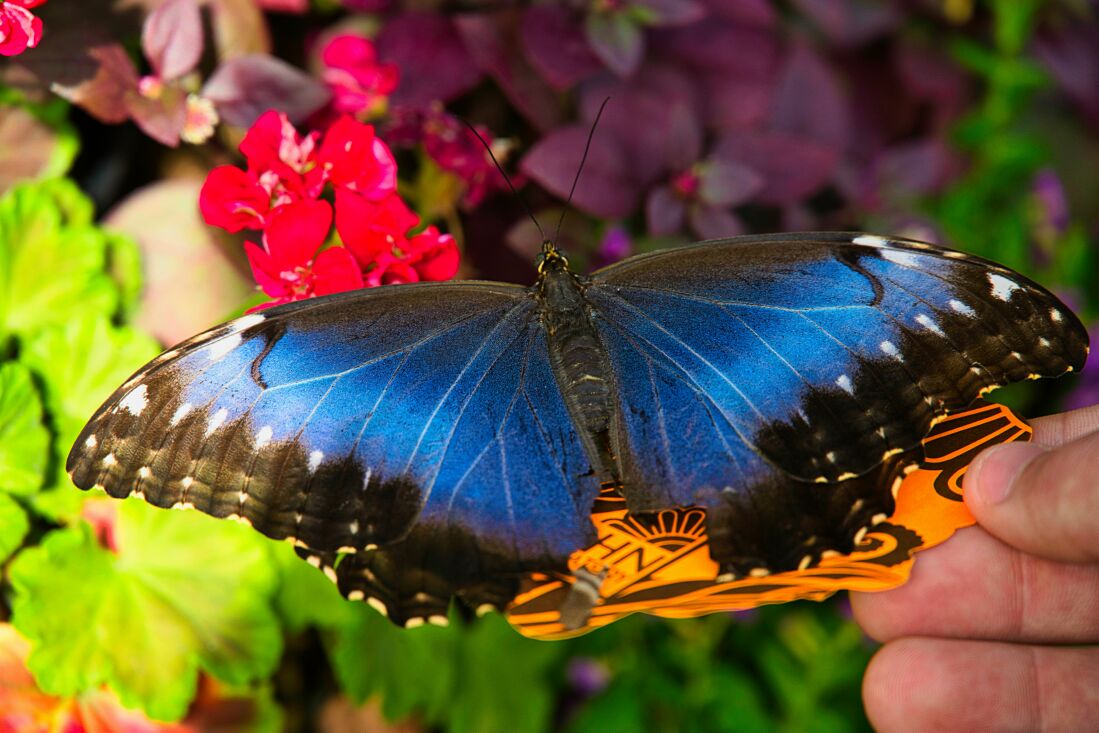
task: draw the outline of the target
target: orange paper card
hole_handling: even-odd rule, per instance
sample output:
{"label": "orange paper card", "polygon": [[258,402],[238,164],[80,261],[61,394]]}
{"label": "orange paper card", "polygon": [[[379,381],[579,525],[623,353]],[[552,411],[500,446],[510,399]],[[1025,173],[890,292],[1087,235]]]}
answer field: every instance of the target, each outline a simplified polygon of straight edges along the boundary
{"label": "orange paper card", "polygon": [[[804,570],[718,582],[718,565],[710,558],[704,508],[694,507],[660,512],[655,522],[637,522],[625,508],[625,503],[613,490],[604,494],[592,515],[600,540],[593,546],[572,554],[569,575],[530,574],[508,610],[509,621],[524,635],[539,638],[562,638],[590,631],[631,613],[642,612],[670,618],[681,618],[802,599],[822,600],[839,590],[877,591],[894,587],[907,581],[915,552],[941,543],[961,528],[975,523],[962,501],[961,479],[968,465],[981,450],[996,443],[1030,439],[1031,429],[1005,406],[978,402],[968,410],[950,415],[939,423],[923,441],[925,460],[900,484],[894,515],[865,534],[852,554],[824,557],[818,566]],[[561,620],[561,610],[577,577],[599,577],[598,597],[585,624],[571,629]]]}

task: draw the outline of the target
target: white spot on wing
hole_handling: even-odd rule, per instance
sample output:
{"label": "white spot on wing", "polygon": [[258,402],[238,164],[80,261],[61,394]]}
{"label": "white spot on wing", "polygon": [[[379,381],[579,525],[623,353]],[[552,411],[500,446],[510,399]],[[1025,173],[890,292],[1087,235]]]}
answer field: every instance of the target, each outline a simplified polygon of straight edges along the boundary
{"label": "white spot on wing", "polygon": [[273,435],[273,429],[269,426],[263,426],[256,435],[255,440],[255,447],[258,449],[262,448],[269,444]]}
{"label": "white spot on wing", "polygon": [[108,453],[102,460],[102,465],[109,467],[115,465],[117,461],[113,453]]}
{"label": "white spot on wing", "polygon": [[119,403],[119,408],[127,411],[134,415],[140,415],[148,404],[147,389],[147,385],[141,384],[128,393]]}
{"label": "white spot on wing", "polygon": [[138,471],[138,476],[141,478],[148,478],[151,474],[151,469],[147,466],[141,466]]}
{"label": "white spot on wing", "polygon": [[918,323],[939,336],[945,336],[945,334],[939,326],[931,317],[926,314],[918,314],[915,319]]}
{"label": "white spot on wing", "polygon": [[853,395],[853,385],[848,375],[842,374],[837,378],[836,383],[839,387],[848,393]]}
{"label": "white spot on wing", "polygon": [[882,258],[894,263],[909,267],[917,268],[921,265],[920,258],[914,253],[896,249],[884,249],[881,253]]}
{"label": "white spot on wing", "polygon": [[97,446],[98,442],[96,436],[93,434],[88,436],[84,443],[85,448],[89,449],[93,449]]}
{"label": "white spot on wing", "polygon": [[956,299],[952,299],[949,303],[951,308],[956,312],[969,317],[975,317],[976,313],[973,308],[962,302]]}
{"label": "white spot on wing", "polygon": [[261,323],[267,318],[262,314],[254,313],[239,318],[233,321],[229,324],[231,333],[238,333]]}
{"label": "white spot on wing", "polygon": [[193,406],[188,402],[183,402],[174,413],[170,421],[170,426],[176,426],[191,410]]}
{"label": "white spot on wing", "polygon": [[882,352],[889,356],[890,356],[899,360],[903,360],[897,347],[891,341],[882,341],[879,346]]}
{"label": "white spot on wing", "polygon": [[862,234],[852,240],[854,244],[881,248],[888,247],[890,244],[889,240],[878,235],[866,234]]}
{"label": "white spot on wing", "polygon": [[228,417],[228,410],[225,408],[221,408],[213,415],[209,419],[205,432],[205,436],[208,437],[225,423]]}
{"label": "white spot on wing", "polygon": [[1004,301],[1009,300],[1013,292],[1020,288],[1017,284],[999,274],[990,272],[988,275],[988,279],[991,285],[993,296]]}
{"label": "white spot on wing", "polygon": [[189,489],[194,482],[194,478],[190,476],[186,476],[181,480],[181,484],[184,489]]}
{"label": "white spot on wing", "polygon": [[319,450],[314,450],[309,454],[308,469],[312,473],[318,469],[324,457],[324,453]]}
{"label": "white spot on wing", "polygon": [[218,361],[240,345],[242,341],[242,336],[238,333],[233,333],[216,340],[204,349],[210,361]]}
{"label": "white spot on wing", "polygon": [[1053,321],[1059,323],[1063,321],[1063,316],[1061,312],[1054,308],[1050,310],[1050,315]]}

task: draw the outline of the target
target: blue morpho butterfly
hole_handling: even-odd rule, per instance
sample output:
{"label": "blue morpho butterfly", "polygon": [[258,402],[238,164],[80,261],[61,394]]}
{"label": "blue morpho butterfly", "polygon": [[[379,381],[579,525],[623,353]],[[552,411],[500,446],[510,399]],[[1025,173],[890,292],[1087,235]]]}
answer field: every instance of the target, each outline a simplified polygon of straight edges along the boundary
{"label": "blue morpho butterfly", "polygon": [[75,485],[244,521],[271,538],[291,539],[313,563],[328,565],[344,594],[383,609],[398,624],[442,618],[453,595],[478,608],[507,606],[525,573],[564,571],[570,553],[595,542],[590,512],[602,485],[616,486],[634,514],[690,505],[705,507],[712,556],[725,574],[742,575],[812,566],[827,550],[850,551],[857,532],[893,512],[892,485],[902,469],[920,460],[920,442],[936,420],[999,385],[1078,369],[1086,359],[1087,335],[1079,320],[1046,289],[993,262],[920,242],[845,233],[811,233],[731,238],[636,256],[587,276],[572,273],[559,250],[545,243],[534,287],[474,281],[379,287],[283,305],[221,325],[170,349],[137,372],[93,415],[67,460]]}

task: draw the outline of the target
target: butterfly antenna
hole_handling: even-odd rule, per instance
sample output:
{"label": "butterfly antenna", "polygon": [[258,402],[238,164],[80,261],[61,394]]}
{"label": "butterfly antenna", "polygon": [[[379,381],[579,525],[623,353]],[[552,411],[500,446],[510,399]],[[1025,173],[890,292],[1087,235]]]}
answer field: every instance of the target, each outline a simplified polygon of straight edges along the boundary
{"label": "butterfly antenna", "polygon": [[480,141],[497,169],[507,184],[511,191],[519,201],[523,209],[527,215],[534,224],[539,232],[542,240],[546,240],[545,233],[526,201],[513,184],[510,178],[494,155],[490,145],[474,126],[470,122],[463,118],[459,117],[458,119],[469,128],[469,129]]}
{"label": "butterfly antenna", "polygon": [[557,243],[565,216],[569,210],[574,193],[581,176],[590,148],[594,134],[604,110],[610,100],[609,95],[603,101],[593,122],[587,139],[582,158],[575,177],[567,200],[559,218],[555,232],[553,242]]}

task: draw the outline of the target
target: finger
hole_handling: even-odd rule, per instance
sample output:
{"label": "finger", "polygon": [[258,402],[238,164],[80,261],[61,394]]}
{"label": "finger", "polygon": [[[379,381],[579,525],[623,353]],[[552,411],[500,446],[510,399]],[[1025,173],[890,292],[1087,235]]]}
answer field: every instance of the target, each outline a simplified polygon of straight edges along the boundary
{"label": "finger", "polygon": [[1092,433],[1053,450],[1031,443],[1012,443],[995,446],[981,453],[968,468],[964,480],[964,493],[966,504],[981,526],[1007,544],[1034,555],[1067,562],[1099,562],[1099,433]]}
{"label": "finger", "polygon": [[1099,647],[1072,648],[1014,645],[1005,643],[923,638],[905,638],[885,645],[873,658],[864,677],[863,694],[867,714],[875,730],[885,733],[903,733],[907,731],[1073,731],[1094,730],[1099,716]]}
{"label": "finger", "polygon": [[1099,432],[1099,404],[1066,412],[1028,420],[1034,429],[1033,442],[1048,447],[1056,447],[1075,440],[1091,433]]}
{"label": "finger", "polygon": [[931,636],[1041,643],[1099,643],[1099,566],[1063,564],[1028,555],[1004,544],[977,526],[959,531],[949,542],[918,554],[909,582],[886,592],[850,594],[855,619],[869,636],[883,642],[907,636]]}

